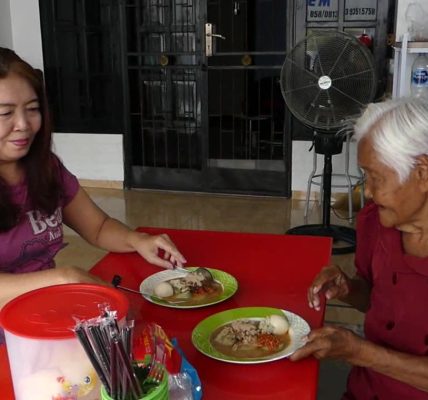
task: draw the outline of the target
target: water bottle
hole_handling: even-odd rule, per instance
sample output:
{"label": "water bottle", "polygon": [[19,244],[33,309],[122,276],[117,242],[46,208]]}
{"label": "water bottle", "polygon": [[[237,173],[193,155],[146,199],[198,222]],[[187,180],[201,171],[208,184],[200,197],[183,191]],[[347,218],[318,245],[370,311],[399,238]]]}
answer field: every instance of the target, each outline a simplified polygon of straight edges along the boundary
{"label": "water bottle", "polygon": [[426,54],[419,54],[416,58],[412,66],[411,87],[411,93],[413,97],[419,97],[428,98],[428,58]]}

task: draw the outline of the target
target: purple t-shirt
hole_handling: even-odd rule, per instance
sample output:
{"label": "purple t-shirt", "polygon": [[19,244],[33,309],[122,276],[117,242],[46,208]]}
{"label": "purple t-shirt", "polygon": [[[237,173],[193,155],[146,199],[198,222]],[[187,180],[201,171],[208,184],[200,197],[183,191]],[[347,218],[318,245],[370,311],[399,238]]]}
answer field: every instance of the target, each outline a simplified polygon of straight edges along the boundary
{"label": "purple t-shirt", "polygon": [[[78,193],[79,185],[77,178],[73,175],[64,167],[62,163],[58,163],[59,167],[63,194],[61,197],[59,206],[52,215],[48,215],[37,210],[32,209],[28,207],[24,209],[24,215],[19,224],[9,231],[4,233],[0,233],[0,272],[13,273],[33,272],[55,267],[54,258],[58,251],[64,247],[63,239],[62,216],[62,210],[74,197]],[[18,204],[27,204],[27,187],[24,183],[12,187],[12,201]]]}

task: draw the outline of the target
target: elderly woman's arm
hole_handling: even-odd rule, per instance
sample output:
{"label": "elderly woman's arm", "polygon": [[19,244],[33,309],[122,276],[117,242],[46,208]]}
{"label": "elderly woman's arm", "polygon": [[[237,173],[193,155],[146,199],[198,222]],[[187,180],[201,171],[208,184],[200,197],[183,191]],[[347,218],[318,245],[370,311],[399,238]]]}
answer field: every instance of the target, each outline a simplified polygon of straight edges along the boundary
{"label": "elderly woman's arm", "polygon": [[308,341],[305,346],[295,352],[290,358],[293,362],[312,355],[319,359],[330,358],[341,359],[355,366],[365,367],[405,383],[423,391],[428,391],[428,357],[412,355],[400,352],[380,346],[366,340],[343,328],[329,327],[326,327],[312,331],[308,336]]}

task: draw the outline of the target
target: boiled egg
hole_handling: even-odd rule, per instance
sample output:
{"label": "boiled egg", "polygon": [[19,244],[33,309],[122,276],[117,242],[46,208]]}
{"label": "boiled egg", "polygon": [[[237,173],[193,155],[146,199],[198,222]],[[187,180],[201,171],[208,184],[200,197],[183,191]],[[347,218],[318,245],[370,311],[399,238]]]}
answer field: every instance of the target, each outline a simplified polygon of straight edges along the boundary
{"label": "boiled egg", "polygon": [[167,282],[160,282],[154,289],[154,293],[157,297],[162,298],[169,297],[173,295],[174,294],[174,290],[171,284]]}
{"label": "boiled egg", "polygon": [[276,335],[282,335],[286,333],[289,329],[289,323],[288,319],[284,316],[276,315],[271,315],[267,317],[266,316],[267,323],[271,325],[272,329],[272,333]]}

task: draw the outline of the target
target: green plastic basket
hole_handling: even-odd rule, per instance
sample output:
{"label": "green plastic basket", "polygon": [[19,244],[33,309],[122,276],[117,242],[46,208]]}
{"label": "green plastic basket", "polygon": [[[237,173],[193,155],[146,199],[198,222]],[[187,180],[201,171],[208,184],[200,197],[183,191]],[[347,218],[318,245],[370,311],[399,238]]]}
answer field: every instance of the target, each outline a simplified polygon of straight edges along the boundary
{"label": "green plastic basket", "polygon": [[[168,381],[168,374],[165,372],[163,380],[158,387],[146,395],[142,397],[142,400],[169,400]],[[104,387],[105,386],[101,386],[101,400],[112,400],[112,399],[108,394]]]}

